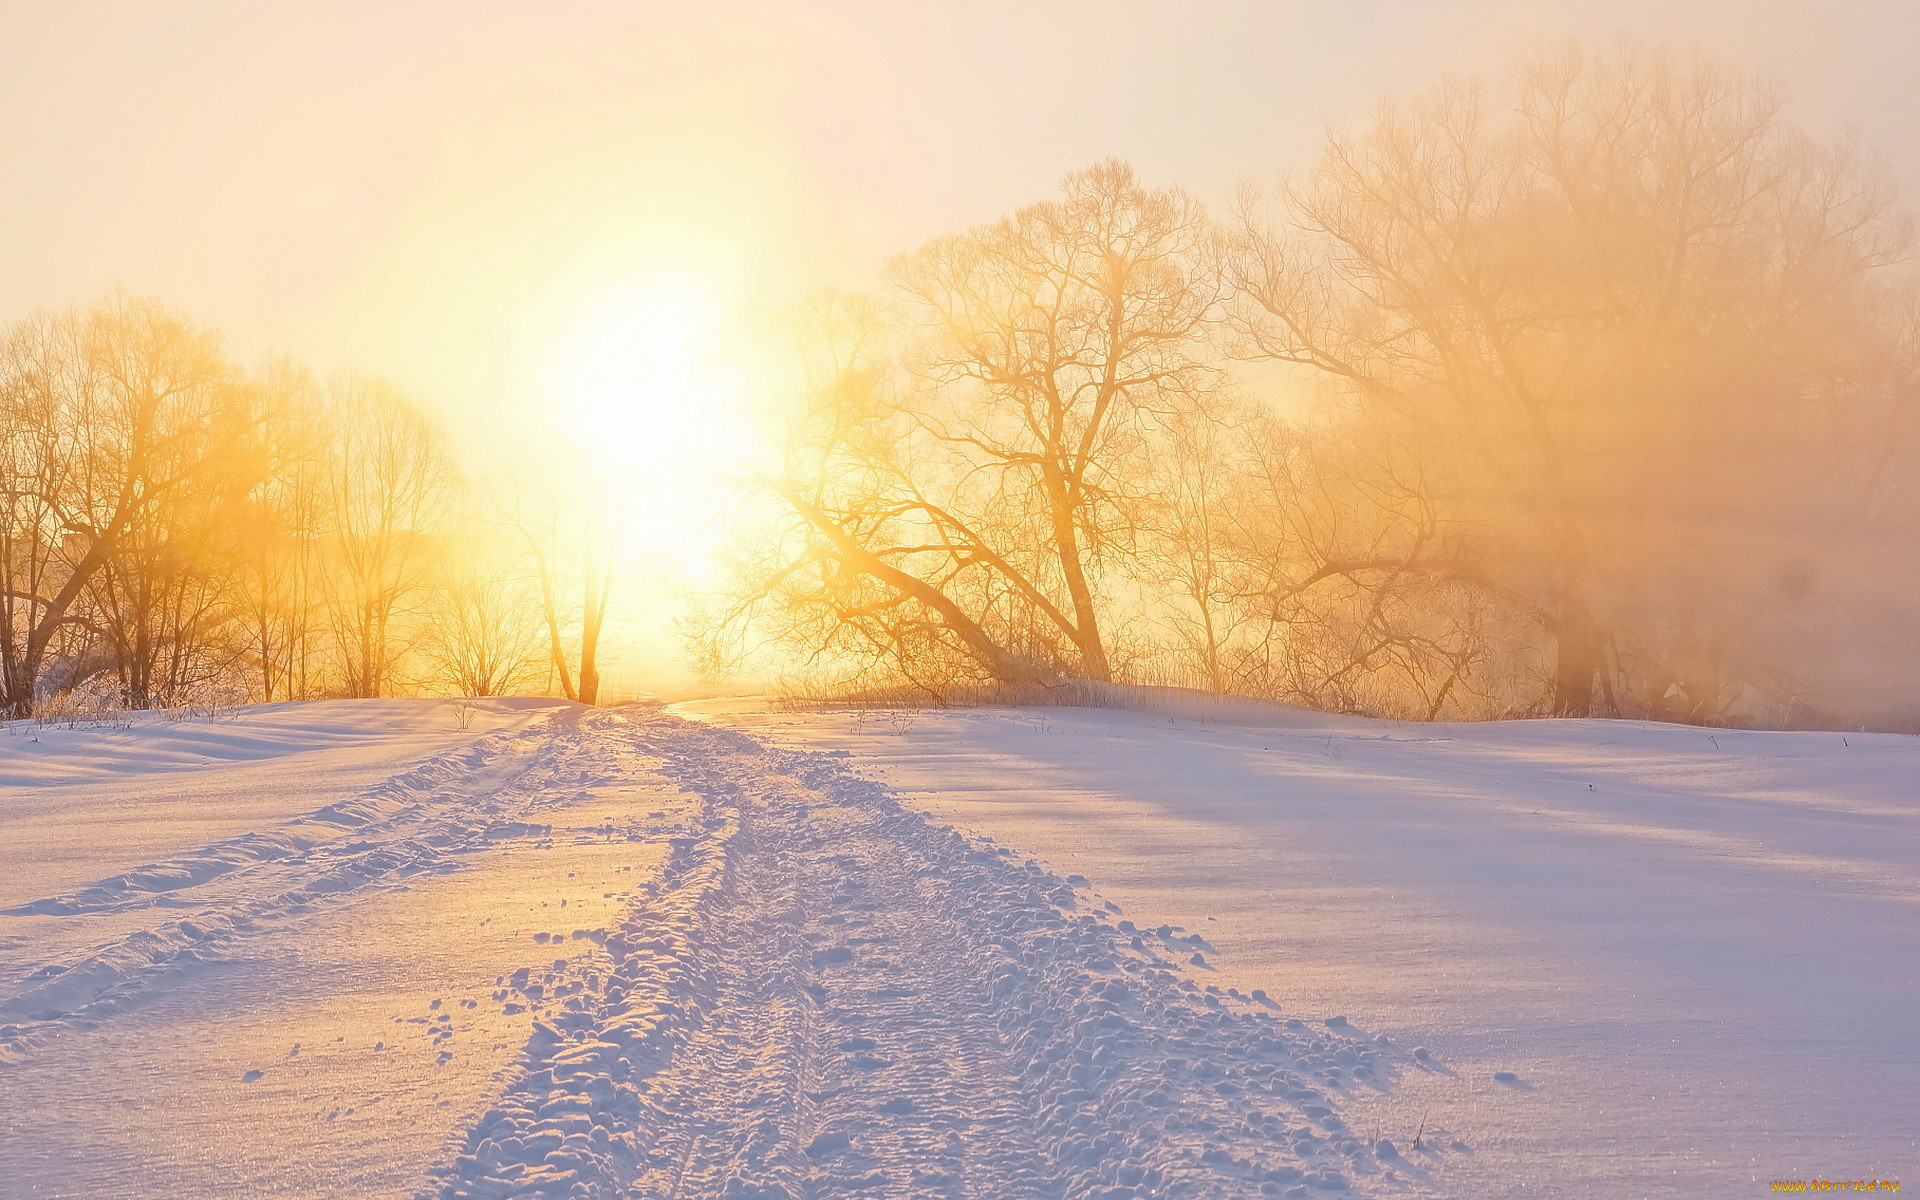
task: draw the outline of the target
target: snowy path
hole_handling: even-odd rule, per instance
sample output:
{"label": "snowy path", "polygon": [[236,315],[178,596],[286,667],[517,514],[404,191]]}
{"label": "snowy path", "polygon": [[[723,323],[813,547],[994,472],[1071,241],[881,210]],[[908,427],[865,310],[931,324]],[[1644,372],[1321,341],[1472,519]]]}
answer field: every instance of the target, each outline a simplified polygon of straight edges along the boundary
{"label": "snowy path", "polygon": [[[1214,946],[1173,926],[1139,931],[1085,887],[912,811],[833,755],[773,749],[752,737],[669,716],[559,708],[506,723],[311,808],[224,835],[141,864],[113,839],[90,874],[67,845],[58,864],[28,861],[8,878],[66,881],[59,889],[6,895],[0,950],[0,1197],[422,1196],[1087,1198],[1425,1193],[1430,1172],[1469,1149],[1435,1128],[1420,1146],[1377,1144],[1340,1119],[1349,1096],[1383,1089],[1420,1063],[1350,1025],[1282,1018],[1267,999],[1212,987]],[[169,780],[147,819],[221,824],[191,804],[193,761],[155,765]],[[113,803],[69,782],[59,797],[30,793],[27,820],[57,822],[60,804]],[[129,756],[181,733],[159,727],[97,739]],[[296,770],[295,756],[252,764],[256,789]],[[78,762],[90,744],[80,730],[65,741]]]}
{"label": "snowy path", "polygon": [[[911,811],[828,755],[768,750],[749,737],[660,716],[635,731],[668,778],[700,797],[699,833],[676,842],[673,858],[588,971],[595,986],[537,1031],[526,1073],[473,1131],[442,1194],[765,1198],[914,1196],[967,1198],[1306,1195],[1309,1189],[1404,1191],[1425,1174],[1394,1147],[1361,1146],[1332,1110],[1338,1090],[1390,1077],[1399,1056],[1354,1031],[1279,1020],[1262,1004],[1203,991],[1192,979],[1210,946],[1168,930],[1136,934],[1103,905],[1028,864]],[[1447,1140],[1436,1132],[1412,1158],[1431,1161]]]}

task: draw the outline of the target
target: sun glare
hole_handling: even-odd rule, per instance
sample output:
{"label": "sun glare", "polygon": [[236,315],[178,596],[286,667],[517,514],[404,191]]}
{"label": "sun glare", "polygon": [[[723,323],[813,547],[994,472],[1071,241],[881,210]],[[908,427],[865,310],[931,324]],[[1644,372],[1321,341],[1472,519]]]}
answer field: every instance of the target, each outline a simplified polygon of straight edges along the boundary
{"label": "sun glare", "polygon": [[571,356],[564,419],[568,432],[600,467],[617,471],[665,464],[715,466],[728,449],[733,385],[717,360],[724,309],[716,288],[708,281],[692,276],[649,280],[616,295],[600,297],[584,307]]}
{"label": "sun glare", "polygon": [[729,475],[738,474],[752,455],[753,429],[743,416],[745,377],[728,345],[729,297],[712,277],[686,270],[633,278],[580,299],[567,332],[555,345],[558,430],[578,448],[603,494],[624,514],[621,523],[634,550],[649,555],[665,552],[683,560],[702,558],[699,513],[710,506]]}

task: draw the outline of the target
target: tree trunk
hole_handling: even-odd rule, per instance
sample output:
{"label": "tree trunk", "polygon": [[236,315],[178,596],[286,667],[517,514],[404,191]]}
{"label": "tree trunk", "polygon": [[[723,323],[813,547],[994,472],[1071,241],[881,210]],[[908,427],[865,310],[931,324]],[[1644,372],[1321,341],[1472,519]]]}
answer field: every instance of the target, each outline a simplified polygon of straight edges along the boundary
{"label": "tree trunk", "polygon": [[596,582],[590,564],[584,585],[582,634],[579,673],[578,701],[590,705],[597,705],[600,676],[597,667],[597,646],[604,617],[608,582],[604,576]]}
{"label": "tree trunk", "polygon": [[0,680],[0,716],[9,719],[29,717],[33,714],[35,675],[23,662],[11,661],[5,664],[4,678]]}
{"label": "tree trunk", "polygon": [[1562,717],[1585,717],[1591,714],[1597,675],[1601,668],[1602,634],[1582,600],[1573,600],[1566,603],[1559,618],[1548,627],[1556,640],[1557,657],[1552,715]]}
{"label": "tree trunk", "polygon": [[1110,669],[1099,627],[1097,614],[1078,542],[1078,533],[1075,520],[1076,506],[1063,479],[1056,477],[1045,480],[1060,567],[1073,608],[1075,629],[1074,640],[1081,659],[1081,672],[1084,678],[1097,682],[1109,682]]}

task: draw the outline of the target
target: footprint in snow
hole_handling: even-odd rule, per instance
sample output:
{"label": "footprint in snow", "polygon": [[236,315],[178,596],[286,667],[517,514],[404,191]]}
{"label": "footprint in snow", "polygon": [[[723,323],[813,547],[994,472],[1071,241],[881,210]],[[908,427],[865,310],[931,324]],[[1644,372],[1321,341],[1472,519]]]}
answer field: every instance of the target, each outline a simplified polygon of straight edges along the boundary
{"label": "footprint in snow", "polygon": [[1534,1090],[1532,1085],[1519,1077],[1516,1073],[1509,1071],[1500,1071],[1493,1074],[1494,1081],[1515,1090],[1524,1091]]}
{"label": "footprint in snow", "polygon": [[849,1137],[844,1133],[828,1133],[817,1136],[808,1146],[806,1152],[811,1159],[819,1160],[837,1154],[847,1149],[850,1143]]}
{"label": "footprint in snow", "polygon": [[256,1081],[263,1077],[264,1073],[261,1069],[251,1069],[242,1076],[241,1082],[246,1083],[251,1083]]}

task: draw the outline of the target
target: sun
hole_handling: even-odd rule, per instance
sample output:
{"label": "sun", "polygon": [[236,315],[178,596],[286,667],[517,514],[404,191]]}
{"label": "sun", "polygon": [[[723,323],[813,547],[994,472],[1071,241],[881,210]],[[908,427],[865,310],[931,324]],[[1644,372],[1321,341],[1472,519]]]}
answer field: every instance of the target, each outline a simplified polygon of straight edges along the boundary
{"label": "sun", "polygon": [[642,559],[692,565],[707,559],[709,515],[718,509],[733,480],[746,473],[760,441],[755,424],[747,418],[748,374],[733,326],[736,304],[710,273],[686,270],[642,273],[578,297],[552,345],[556,432],[576,448],[585,486],[616,525],[629,552]]}
{"label": "sun", "polygon": [[598,467],[616,473],[645,469],[723,466],[739,436],[732,426],[739,385],[726,366],[722,341],[727,308],[716,284],[701,275],[683,272],[630,281],[583,302],[570,341],[562,418],[568,434]]}

